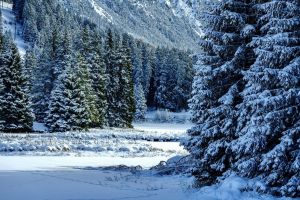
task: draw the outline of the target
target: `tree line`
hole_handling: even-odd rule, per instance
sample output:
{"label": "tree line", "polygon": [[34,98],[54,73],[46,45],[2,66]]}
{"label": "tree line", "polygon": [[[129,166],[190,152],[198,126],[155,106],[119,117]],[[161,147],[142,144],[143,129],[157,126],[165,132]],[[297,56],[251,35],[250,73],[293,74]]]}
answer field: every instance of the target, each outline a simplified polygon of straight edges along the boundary
{"label": "tree line", "polygon": [[[22,84],[18,85],[26,95],[28,99],[24,105],[29,108],[27,127],[32,127],[32,120],[45,123],[51,132],[60,131],[80,130],[95,127],[111,126],[116,127],[131,127],[132,120],[143,120],[148,107],[168,109],[174,111],[179,111],[187,108],[187,101],[190,95],[192,82],[193,70],[192,60],[190,56],[191,52],[161,47],[155,47],[140,40],[135,39],[127,34],[122,34],[115,30],[102,31],[88,19],[82,16],[78,16],[64,8],[58,1],[14,0],[13,10],[19,23],[23,24],[22,35],[28,46],[25,56],[20,61],[21,69],[20,74],[23,78]],[[2,34],[3,41],[9,40],[11,45],[15,47],[9,34]],[[2,67],[9,69],[11,65],[3,63]],[[29,128],[10,131],[29,131]],[[3,43],[3,50],[10,47]],[[3,121],[10,121],[4,117]],[[0,128],[8,132],[9,129]]]}

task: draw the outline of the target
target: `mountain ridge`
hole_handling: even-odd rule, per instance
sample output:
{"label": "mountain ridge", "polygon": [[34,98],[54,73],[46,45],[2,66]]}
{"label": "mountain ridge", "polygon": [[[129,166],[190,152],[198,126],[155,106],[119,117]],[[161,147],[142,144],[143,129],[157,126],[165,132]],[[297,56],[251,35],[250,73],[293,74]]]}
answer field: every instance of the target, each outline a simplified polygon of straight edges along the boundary
{"label": "mountain ridge", "polygon": [[99,26],[101,30],[106,30],[109,28],[117,29],[121,32],[127,33],[137,39],[140,39],[155,46],[163,46],[185,50],[189,49],[195,51],[199,50],[197,43],[199,36],[201,33],[199,26],[193,25],[192,16],[188,16],[188,13],[183,14],[179,14],[179,4],[176,8],[175,4],[170,4],[166,1],[162,0],[147,1],[143,0],[121,0],[117,1],[99,0],[79,0],[79,1],[63,0],[59,1],[68,9],[92,21]]}

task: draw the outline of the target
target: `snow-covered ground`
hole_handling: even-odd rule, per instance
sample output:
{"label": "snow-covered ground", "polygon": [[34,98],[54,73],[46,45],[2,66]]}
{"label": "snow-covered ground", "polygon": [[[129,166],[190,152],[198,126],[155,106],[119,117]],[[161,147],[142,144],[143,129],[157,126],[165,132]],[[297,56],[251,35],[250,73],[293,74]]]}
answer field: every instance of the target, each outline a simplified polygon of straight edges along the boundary
{"label": "snow-covered ground", "polygon": [[137,157],[148,157],[163,156],[167,158],[177,155],[185,155],[188,153],[179,145],[179,141],[185,137],[184,129],[182,132],[172,133],[172,131],[160,132],[151,130],[147,131],[130,129],[109,129],[99,130],[95,129],[88,132],[51,133],[13,134],[0,134],[0,155],[25,155],[30,156],[34,155],[45,156],[86,156]]}
{"label": "snow-covered ground", "polygon": [[11,33],[11,35],[14,40],[14,41],[16,44],[22,57],[25,55],[26,51],[26,47],[27,47],[24,41],[21,36],[21,25],[17,23],[16,22],[15,17],[12,11],[12,4],[11,4],[4,2],[3,3],[3,9],[1,6],[2,15],[3,31]]}
{"label": "snow-covered ground", "polygon": [[[117,200],[126,199],[149,200],[275,200],[276,198],[270,196],[262,195],[252,192],[239,192],[247,185],[247,181],[237,177],[231,177],[222,184],[204,188],[197,190],[191,187],[193,180],[191,177],[181,176],[159,176],[150,171],[145,171],[137,169],[125,169],[121,166],[120,170],[116,169],[86,168],[78,169],[47,171],[11,171],[13,172],[0,171],[0,189],[1,199],[6,200],[60,200]],[[280,200],[287,200],[287,198],[280,198]]]}
{"label": "snow-covered ground", "polygon": [[[192,124],[156,123],[150,121],[142,123],[135,124],[136,129],[120,129],[92,130],[88,132],[59,133],[51,134],[46,133],[24,134],[0,134],[0,200],[40,200],[44,199],[51,200],[112,200],[127,199],[150,200],[252,200],[260,199],[265,200],[272,200],[276,198],[251,192],[239,192],[252,182],[236,177],[231,177],[222,184],[196,190],[192,188],[193,178],[184,175],[180,176],[176,175],[163,176],[155,169],[150,168],[176,155],[183,156],[188,153],[179,145],[179,140],[186,137],[185,130]],[[284,197],[279,200],[286,200]]]}

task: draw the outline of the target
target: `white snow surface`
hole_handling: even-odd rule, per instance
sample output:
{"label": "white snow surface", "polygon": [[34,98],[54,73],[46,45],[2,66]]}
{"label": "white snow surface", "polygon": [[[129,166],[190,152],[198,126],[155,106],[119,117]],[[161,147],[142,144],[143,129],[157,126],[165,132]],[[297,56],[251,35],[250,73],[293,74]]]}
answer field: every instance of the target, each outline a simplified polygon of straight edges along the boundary
{"label": "white snow surface", "polygon": [[[19,200],[23,199],[38,200],[116,200],[127,199],[150,200],[254,200],[275,200],[276,198],[251,192],[240,192],[251,184],[259,184],[252,181],[247,180],[234,176],[230,177],[221,184],[199,189],[193,189],[193,178],[185,175],[176,175],[162,176],[154,169],[149,169],[153,166],[174,156],[183,156],[187,154],[179,145],[178,139],[186,137],[185,130],[188,125],[162,123],[155,126],[154,122],[147,122],[145,128],[142,123],[137,126],[139,130],[121,129],[92,130],[88,132],[53,133],[23,134],[0,134],[0,200]],[[36,128],[43,128],[43,124],[36,124]],[[175,125],[179,130],[175,133],[175,129]],[[288,200],[286,197],[279,200]]]}
{"label": "white snow surface", "polygon": [[[113,200],[129,199],[146,200],[239,200],[276,200],[277,198],[259,194],[252,192],[240,192],[240,189],[246,186],[247,181],[238,177],[231,177],[225,180],[223,184],[204,188],[197,190],[190,187],[193,181],[192,178],[184,176],[159,176],[149,171],[136,170],[108,169],[85,168],[87,169],[60,170],[54,171],[22,171],[6,172],[0,171],[0,189],[1,199],[6,200],[19,200],[23,199],[38,200]],[[280,200],[288,200],[288,198],[280,198]]]}
{"label": "white snow surface", "polygon": [[21,36],[21,25],[17,23],[16,22],[15,17],[12,11],[12,4],[11,4],[4,2],[3,3],[3,9],[1,6],[2,15],[3,31],[6,32],[10,32],[13,39],[15,43],[16,44],[20,54],[23,57],[25,55],[27,46],[26,44]]}
{"label": "white snow surface", "polygon": [[89,1],[93,8],[99,15],[100,16],[106,19],[111,23],[112,23],[112,16],[108,13],[101,7],[97,4],[96,4],[94,0],[89,0]]}
{"label": "white snow surface", "polygon": [[116,166],[123,165],[132,167],[137,166],[147,169],[160,163],[160,162],[168,159],[168,157],[161,156],[151,157],[127,157],[105,156],[0,156],[0,171],[10,172],[13,171],[54,171],[61,170],[65,171],[73,170],[77,168],[92,167],[103,167]]}

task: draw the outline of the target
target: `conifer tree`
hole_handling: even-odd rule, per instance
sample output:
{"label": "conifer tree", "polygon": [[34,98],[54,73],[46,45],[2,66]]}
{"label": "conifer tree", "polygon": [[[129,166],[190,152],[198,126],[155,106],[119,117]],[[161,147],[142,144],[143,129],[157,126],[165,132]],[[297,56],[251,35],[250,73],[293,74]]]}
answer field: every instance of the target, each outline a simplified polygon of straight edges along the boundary
{"label": "conifer tree", "polygon": [[25,89],[25,78],[22,72],[21,59],[17,49],[11,38],[8,32],[3,38],[2,44],[0,48],[0,98],[0,130],[6,132],[28,132],[32,130],[33,120],[33,115],[30,107],[30,103],[28,95]]}
{"label": "conifer tree", "polygon": [[100,36],[96,32],[92,31],[85,27],[83,31],[82,41],[83,45],[82,53],[84,54],[86,59],[89,66],[89,71],[91,82],[92,89],[96,99],[95,105],[98,113],[99,113],[98,117],[92,124],[93,127],[102,127],[106,124],[105,113],[106,115],[107,102],[105,93],[106,89],[105,82],[106,81],[105,76],[105,65],[102,53],[101,40]]}
{"label": "conifer tree", "polygon": [[155,105],[156,104],[158,108],[167,108],[165,107],[167,99],[166,95],[167,87],[167,77],[168,75],[166,55],[166,49],[158,49],[158,50],[156,53],[157,57],[157,61],[156,63],[157,67],[156,82],[155,101]]}
{"label": "conifer tree", "polygon": [[37,66],[37,71],[39,72],[35,77],[33,89],[34,97],[33,95],[34,112],[38,122],[44,122],[48,114],[49,100],[51,96],[51,93],[54,88],[59,76],[64,69],[63,61],[64,59],[64,53],[63,34],[59,28],[56,24],[51,32],[49,37],[45,43],[41,54],[38,59]]}
{"label": "conifer tree", "polygon": [[56,72],[58,76],[54,83],[54,87],[51,92],[50,97],[46,123],[49,128],[49,131],[54,132],[65,132],[74,128],[68,124],[69,117],[68,113],[69,109],[68,107],[71,100],[68,95],[68,91],[66,87],[66,82],[69,77],[67,71],[71,69],[72,62],[71,58],[72,54],[70,39],[69,33],[65,32],[63,40],[59,48],[61,53],[60,60],[55,60],[60,64],[60,68],[55,70],[61,70]]}
{"label": "conifer tree", "polygon": [[[136,113],[135,117],[138,121],[138,119],[142,119],[146,116],[144,116],[145,111],[140,111],[148,108],[145,101],[146,95],[148,92],[149,86],[149,82],[148,78],[150,77],[150,66],[148,62],[146,46],[145,45],[141,47],[141,42],[130,41],[131,52],[131,58],[133,69],[133,78],[132,76],[134,83],[134,91],[135,104],[140,106],[135,108],[137,113]],[[142,86],[142,90],[140,90],[140,86]]]}
{"label": "conifer tree", "polygon": [[268,2],[256,5],[256,13],[260,14],[257,25],[260,35],[254,38],[250,45],[255,49],[256,61],[244,74],[244,78],[247,84],[245,89],[242,93],[243,101],[239,106],[239,111],[238,126],[236,131],[237,139],[231,143],[232,152],[234,152],[236,160],[234,168],[240,175],[252,178],[259,176],[266,186],[266,191],[270,192],[276,195],[281,195],[295,197],[300,197],[300,142],[300,62],[300,5],[299,1],[279,0],[269,0]]}
{"label": "conifer tree", "polygon": [[193,63],[189,53],[187,52],[178,52],[178,58],[176,62],[178,66],[176,72],[176,85],[174,89],[176,92],[173,97],[175,102],[176,110],[177,111],[184,109],[188,109],[188,103],[187,99],[191,99],[192,85],[194,74]]}
{"label": "conifer tree", "polygon": [[116,56],[117,56],[115,43],[113,33],[110,29],[107,33],[105,44],[105,53],[106,75],[106,81],[107,79],[106,88],[106,96],[108,105],[107,106],[107,110],[106,115],[108,123],[109,126],[114,127],[118,127],[118,121],[120,120],[120,116],[118,114],[118,95],[117,93],[119,88],[118,71],[116,61]]}
{"label": "conifer tree", "polygon": [[72,128],[68,125],[68,107],[67,107],[70,100],[67,97],[65,85],[66,77],[67,74],[64,72],[60,74],[55,86],[51,93],[49,105],[49,109],[48,114],[46,121],[46,123],[48,127],[50,132],[63,132],[68,131]]}
{"label": "conifer tree", "polygon": [[24,57],[25,60],[24,61],[23,71],[26,81],[26,88],[31,96],[33,95],[32,90],[32,88],[34,84],[35,76],[37,72],[36,73],[37,65],[37,60],[34,52],[33,49],[28,49]]}
{"label": "conifer tree", "polygon": [[120,60],[116,63],[120,63],[119,68],[118,74],[119,80],[118,98],[119,102],[119,111],[122,122],[122,123],[118,125],[121,127],[127,127],[132,128],[132,124],[136,107],[135,106],[134,89],[134,85],[132,77],[132,69],[131,54],[128,42],[128,35],[124,34],[122,38],[122,42],[120,45],[118,53],[119,54],[119,58]]}
{"label": "conifer tree", "polygon": [[77,56],[77,75],[79,79],[79,83],[81,86],[81,91],[85,96],[85,101],[84,99],[85,107],[86,111],[87,109],[88,114],[88,118],[89,122],[87,126],[88,127],[92,126],[94,124],[99,124],[99,114],[98,110],[96,106],[96,102],[97,98],[93,89],[92,88],[92,81],[90,77],[89,67],[87,62],[80,53]]}
{"label": "conifer tree", "polygon": [[51,73],[52,65],[51,67],[49,52],[49,47],[48,47],[44,49],[39,57],[37,63],[36,73],[34,75],[34,83],[32,87],[32,89],[33,97],[32,95],[33,108],[36,119],[39,122],[45,122],[45,119],[47,115],[47,112],[49,104],[50,95],[52,90]]}
{"label": "conifer tree", "polygon": [[140,85],[134,87],[135,105],[136,109],[135,114],[135,120],[143,120],[145,119],[146,111],[147,111],[146,98],[144,96],[143,88],[141,84],[138,84]]}
{"label": "conifer tree", "polygon": [[196,69],[196,74],[194,79],[192,97],[190,104],[193,116],[193,120],[197,125],[189,131],[190,139],[185,144],[191,155],[195,160],[195,168],[193,172],[197,179],[199,185],[203,185],[215,183],[218,178],[231,167],[232,156],[228,149],[231,140],[233,140],[236,126],[236,111],[235,106],[240,103],[239,93],[243,86],[242,76],[241,72],[249,67],[253,61],[252,51],[246,46],[255,31],[255,27],[251,23],[251,1],[227,0],[212,3],[205,10],[203,16],[203,26],[204,34],[201,43],[203,51],[199,56],[199,60]]}
{"label": "conifer tree", "polygon": [[85,87],[82,83],[81,76],[82,74],[80,66],[81,65],[75,64],[74,67],[67,67],[66,72],[65,86],[67,93],[66,91],[67,98],[65,99],[69,99],[67,106],[68,109],[66,115],[67,120],[67,124],[70,128],[72,130],[84,130],[88,129],[91,125],[91,119],[88,102],[85,95]]}
{"label": "conifer tree", "polygon": [[152,75],[151,57],[151,54],[146,44],[145,43],[141,43],[141,55],[142,65],[143,77],[141,81],[143,88],[145,98],[147,95],[148,97],[150,84],[150,79]]}

